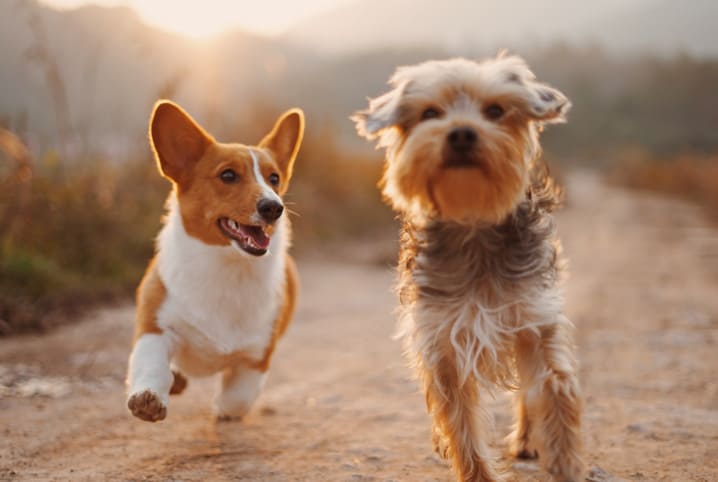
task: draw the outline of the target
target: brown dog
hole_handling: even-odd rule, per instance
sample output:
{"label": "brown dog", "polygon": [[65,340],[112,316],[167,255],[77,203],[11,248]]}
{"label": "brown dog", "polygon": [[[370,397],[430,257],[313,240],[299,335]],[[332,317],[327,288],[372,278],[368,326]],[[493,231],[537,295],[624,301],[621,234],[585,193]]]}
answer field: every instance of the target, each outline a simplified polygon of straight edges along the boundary
{"label": "brown dog", "polygon": [[538,455],[543,466],[559,481],[578,481],[583,479],[580,427],[581,399],[570,333],[573,326],[562,313],[563,302],[558,283],[561,270],[560,247],[550,213],[559,201],[540,157],[539,132],[545,123],[563,121],[570,104],[562,93],[537,81],[523,60],[517,57],[501,56],[479,63],[461,59],[428,62],[398,69],[390,81],[393,90],[371,101],[369,108],[353,116],[359,133],[387,149],[387,162],[382,184],[385,198],[403,217],[399,267],[402,333],[408,358],[419,372],[433,424],[435,449],[450,460],[460,481],[492,481],[498,479],[487,451],[487,414],[481,403],[494,386],[516,389],[516,428],[511,438],[511,451],[520,458]]}
{"label": "brown dog", "polygon": [[155,106],[150,122],[150,139],[161,173],[173,183],[173,189],[167,201],[168,213],[157,241],[157,254],[150,264],[138,290],[135,339],[128,372],[128,408],[138,418],[152,422],[165,419],[170,393],[180,393],[187,381],[180,373],[200,376],[221,373],[221,381],[214,408],[217,418],[242,417],[248,412],[261,390],[276,343],[287,327],[293,314],[297,289],[296,267],[289,254],[290,228],[281,197],[287,190],[304,130],[304,114],[297,109],[286,112],[258,146],[218,143],[176,104],[164,100]]}

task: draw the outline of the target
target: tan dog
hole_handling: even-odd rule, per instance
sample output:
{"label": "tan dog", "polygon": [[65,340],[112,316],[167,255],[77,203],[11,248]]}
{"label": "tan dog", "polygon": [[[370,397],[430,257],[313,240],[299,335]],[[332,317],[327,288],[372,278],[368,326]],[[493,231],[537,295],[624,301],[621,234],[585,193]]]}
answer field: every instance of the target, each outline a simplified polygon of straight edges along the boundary
{"label": "tan dog", "polygon": [[401,327],[407,355],[419,372],[433,424],[435,449],[450,459],[460,481],[492,481],[497,479],[487,448],[487,415],[482,402],[496,386],[519,390],[516,399],[516,427],[509,446],[517,457],[539,457],[543,466],[559,481],[582,481],[584,468],[580,453],[580,425],[581,399],[570,333],[572,326],[563,314],[563,300],[558,284],[561,269],[560,248],[550,211],[558,204],[557,194],[540,158],[539,132],[543,124],[562,121],[571,104],[561,92],[537,81],[525,62],[517,57],[502,56],[479,63],[461,59],[428,62],[398,69],[390,81],[393,90],[371,101],[368,109],[355,115],[358,132],[387,149],[387,164],[382,182],[385,199],[403,216],[400,264]]}
{"label": "tan dog", "polygon": [[138,418],[152,422],[165,419],[169,394],[182,392],[187,381],[180,373],[199,377],[221,372],[221,386],[215,400],[215,413],[219,418],[245,416],[261,391],[275,346],[291,321],[297,290],[297,276],[294,262],[287,252],[290,241],[290,228],[281,197],[287,190],[304,129],[303,112],[297,109],[286,112],[258,146],[218,143],[176,104],[163,100],[155,105],[150,122],[150,139],[161,173],[173,183],[173,189],[167,201],[168,214],[157,242],[157,251],[138,289],[134,347],[130,358],[128,378],[128,408]]}

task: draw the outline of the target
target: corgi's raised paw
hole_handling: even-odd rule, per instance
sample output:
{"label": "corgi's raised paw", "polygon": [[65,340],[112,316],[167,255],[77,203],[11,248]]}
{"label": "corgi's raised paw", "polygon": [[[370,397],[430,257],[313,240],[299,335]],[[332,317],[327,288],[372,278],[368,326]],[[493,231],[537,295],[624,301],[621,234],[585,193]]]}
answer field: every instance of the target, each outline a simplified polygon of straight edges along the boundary
{"label": "corgi's raised paw", "polygon": [[134,393],[129,396],[127,403],[128,408],[134,416],[144,421],[155,422],[163,420],[166,416],[167,408],[158,395],[148,389]]}

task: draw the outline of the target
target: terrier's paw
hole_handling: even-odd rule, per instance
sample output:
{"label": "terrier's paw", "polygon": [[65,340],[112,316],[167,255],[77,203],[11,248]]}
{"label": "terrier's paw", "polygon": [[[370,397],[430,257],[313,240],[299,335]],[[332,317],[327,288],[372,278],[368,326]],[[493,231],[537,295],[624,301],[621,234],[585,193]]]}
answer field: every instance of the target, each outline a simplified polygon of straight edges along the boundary
{"label": "terrier's paw", "polygon": [[555,482],[581,482],[585,480],[586,473],[584,464],[577,452],[564,452],[544,468],[551,474]]}
{"label": "terrier's paw", "polygon": [[538,457],[538,453],[534,450],[524,449],[517,452],[513,453],[514,456],[519,459],[530,460],[539,458]]}
{"label": "terrier's paw", "polygon": [[508,450],[509,454],[515,458],[527,460],[538,458],[538,452],[530,446],[528,434],[518,435],[516,433],[512,433],[508,438],[509,445]]}
{"label": "terrier's paw", "polygon": [[127,406],[134,416],[144,421],[155,422],[162,420],[166,417],[167,407],[161,400],[159,396],[147,388],[146,390],[135,393],[128,397]]}
{"label": "terrier's paw", "polygon": [[448,444],[446,440],[437,430],[432,433],[432,443],[434,451],[439,456],[443,459],[448,460],[449,458],[449,448]]}

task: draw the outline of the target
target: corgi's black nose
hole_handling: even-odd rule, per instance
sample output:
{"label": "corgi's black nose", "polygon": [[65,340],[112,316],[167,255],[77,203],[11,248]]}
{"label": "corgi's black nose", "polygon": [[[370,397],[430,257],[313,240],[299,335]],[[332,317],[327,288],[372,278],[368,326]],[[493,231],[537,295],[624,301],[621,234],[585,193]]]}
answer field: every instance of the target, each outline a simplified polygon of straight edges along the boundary
{"label": "corgi's black nose", "polygon": [[451,130],[448,135],[448,142],[452,149],[458,152],[465,152],[470,150],[474,147],[478,140],[478,136],[475,130],[469,127],[458,127]]}
{"label": "corgi's black nose", "polygon": [[269,223],[276,221],[282,214],[284,209],[283,205],[275,200],[263,198],[259,200],[256,206],[257,211],[262,218]]}

